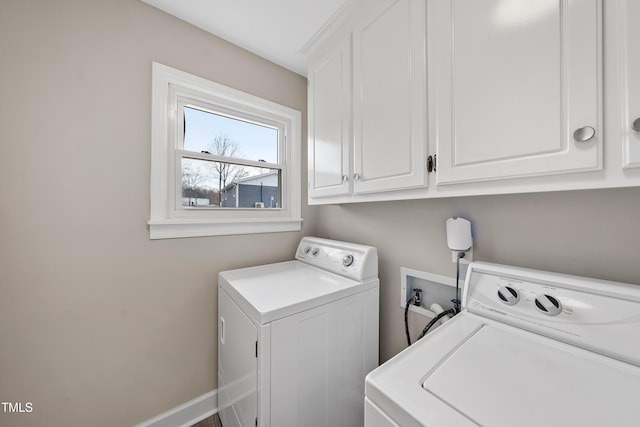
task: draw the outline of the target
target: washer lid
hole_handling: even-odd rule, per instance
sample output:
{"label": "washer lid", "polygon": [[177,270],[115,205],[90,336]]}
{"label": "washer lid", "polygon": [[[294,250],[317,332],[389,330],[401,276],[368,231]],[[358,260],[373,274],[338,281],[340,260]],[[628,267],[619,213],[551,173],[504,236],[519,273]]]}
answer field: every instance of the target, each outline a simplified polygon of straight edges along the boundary
{"label": "washer lid", "polygon": [[424,389],[475,423],[492,427],[539,426],[635,426],[640,418],[640,406],[637,399],[640,388],[640,368],[606,357],[529,333],[510,328],[496,327],[485,324],[431,370],[423,384]]}
{"label": "washer lid", "polygon": [[219,285],[223,287],[243,310],[250,317],[260,324],[264,324],[362,291],[371,288],[377,287],[379,283],[377,279],[364,282],[353,280],[297,261],[284,262],[221,272],[219,276]]}

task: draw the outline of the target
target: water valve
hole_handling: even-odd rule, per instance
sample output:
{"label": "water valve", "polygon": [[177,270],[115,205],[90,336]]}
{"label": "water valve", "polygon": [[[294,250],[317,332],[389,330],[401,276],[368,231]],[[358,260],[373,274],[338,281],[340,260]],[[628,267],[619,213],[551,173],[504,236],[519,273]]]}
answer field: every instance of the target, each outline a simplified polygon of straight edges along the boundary
{"label": "water valve", "polygon": [[420,306],[422,302],[422,290],[419,288],[414,288],[413,291],[414,292],[413,299],[413,305],[418,306]]}

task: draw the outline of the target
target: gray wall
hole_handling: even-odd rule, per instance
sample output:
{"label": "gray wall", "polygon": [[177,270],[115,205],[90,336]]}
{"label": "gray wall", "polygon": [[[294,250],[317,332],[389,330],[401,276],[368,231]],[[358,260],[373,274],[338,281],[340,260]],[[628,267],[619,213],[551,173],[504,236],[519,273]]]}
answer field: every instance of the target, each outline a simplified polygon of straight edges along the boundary
{"label": "gray wall", "polygon": [[[455,278],[455,267],[446,243],[445,220],[452,216],[462,216],[471,220],[474,234],[474,259],[639,284],[640,282],[640,188],[599,190],[439,199],[335,206],[325,206],[318,208],[319,233],[325,237],[373,245],[379,249],[379,272],[381,283],[381,333],[380,338],[381,362],[386,360],[407,346],[404,332],[403,311],[399,306],[400,267],[407,267]],[[426,323],[426,318],[415,315],[410,317],[413,339]]]}
{"label": "gray wall", "polygon": [[136,0],[62,0],[58,1],[2,0],[0,7],[0,195],[0,401],[33,402],[33,413],[13,415],[0,413],[1,426],[131,426],[216,388],[217,272],[226,269],[289,259],[302,235],[313,234],[314,212],[303,206],[303,232],[208,238],[150,241],[148,233],[149,201],[151,61],[156,61],[280,103],[306,113],[306,80]]}

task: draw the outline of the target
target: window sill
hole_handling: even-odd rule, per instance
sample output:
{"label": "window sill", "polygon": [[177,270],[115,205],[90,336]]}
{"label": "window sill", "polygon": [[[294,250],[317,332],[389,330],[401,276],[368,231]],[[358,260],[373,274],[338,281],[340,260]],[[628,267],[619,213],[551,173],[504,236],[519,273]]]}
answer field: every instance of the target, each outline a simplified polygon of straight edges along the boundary
{"label": "window sill", "polygon": [[301,230],[302,219],[273,219],[260,221],[253,219],[245,222],[240,220],[225,222],[182,219],[171,219],[173,220],[155,221],[149,221],[150,239],[163,239],[231,235],[265,233],[299,231]]}

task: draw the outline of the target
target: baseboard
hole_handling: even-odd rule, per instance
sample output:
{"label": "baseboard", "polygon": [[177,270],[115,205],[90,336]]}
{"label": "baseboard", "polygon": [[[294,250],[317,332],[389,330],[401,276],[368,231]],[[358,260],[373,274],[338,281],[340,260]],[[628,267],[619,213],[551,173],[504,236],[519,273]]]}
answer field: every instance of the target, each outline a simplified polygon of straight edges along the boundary
{"label": "baseboard", "polygon": [[198,422],[213,415],[218,412],[217,404],[218,400],[217,395],[219,392],[215,389],[167,411],[157,416],[136,425],[135,427],[189,427]]}

